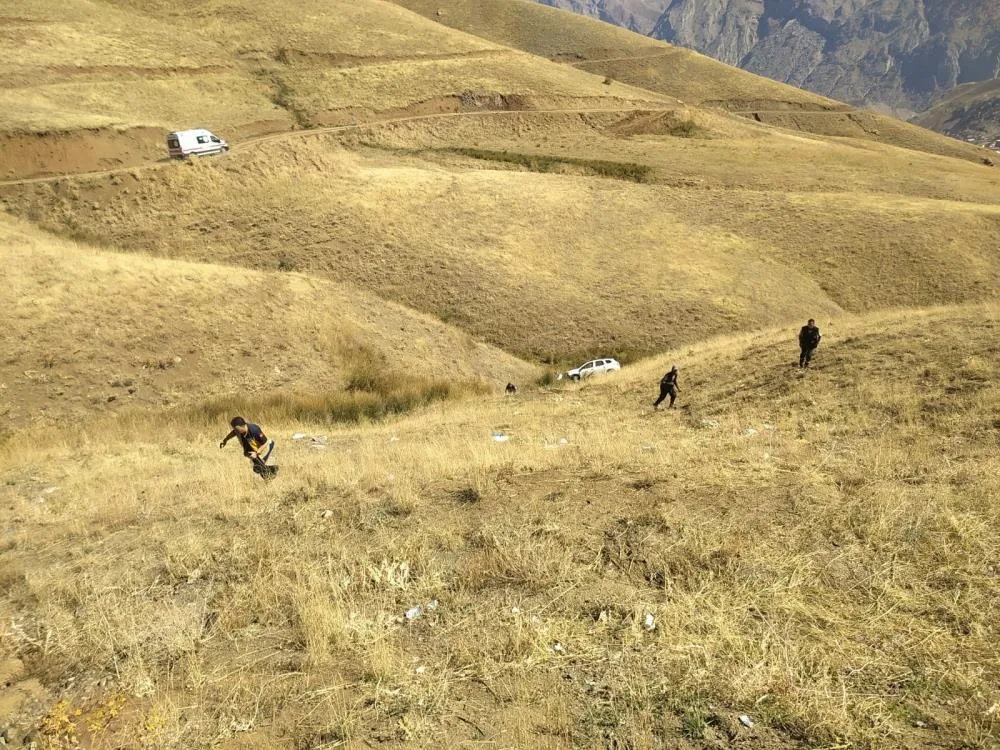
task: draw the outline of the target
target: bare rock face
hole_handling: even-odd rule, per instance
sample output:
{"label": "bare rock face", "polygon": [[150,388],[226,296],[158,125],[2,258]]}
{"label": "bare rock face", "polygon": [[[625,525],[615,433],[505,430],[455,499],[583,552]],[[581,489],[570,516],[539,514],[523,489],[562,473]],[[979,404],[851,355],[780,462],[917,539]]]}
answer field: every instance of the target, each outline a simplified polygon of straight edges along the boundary
{"label": "bare rock face", "polygon": [[[905,118],[927,109],[958,85],[1000,78],[1000,0],[538,0],[626,26],[674,44],[690,47],[724,62],[846,102],[876,107]],[[656,20],[646,32],[647,19],[658,12]]]}
{"label": "bare rock face", "polygon": [[644,35],[651,35],[661,15],[669,3],[662,0],[538,0],[543,4],[568,10],[615,24]]}

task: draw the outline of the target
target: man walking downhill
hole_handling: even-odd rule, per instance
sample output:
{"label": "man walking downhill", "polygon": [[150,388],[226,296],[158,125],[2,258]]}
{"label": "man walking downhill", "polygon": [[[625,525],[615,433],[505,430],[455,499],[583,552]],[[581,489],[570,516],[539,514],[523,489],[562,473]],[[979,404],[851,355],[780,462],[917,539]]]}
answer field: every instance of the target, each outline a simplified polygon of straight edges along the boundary
{"label": "man walking downhill", "polygon": [[665,374],[660,382],[660,391],[658,399],[654,402],[654,409],[659,409],[659,405],[666,399],[669,394],[670,399],[668,408],[673,408],[679,389],[677,384],[678,374],[678,369],[676,365],[673,365],[670,371]]}
{"label": "man walking downhill", "polygon": [[806,325],[801,328],[799,335],[800,353],[799,368],[809,368],[813,353],[818,346],[822,337],[819,329],[815,324],[814,319],[809,319]]}
{"label": "man walking downhill", "polygon": [[278,471],[278,467],[274,465],[275,453],[275,445],[274,440],[269,440],[263,432],[259,425],[247,422],[243,417],[237,416],[230,421],[232,431],[221,441],[220,448],[224,448],[230,439],[235,437],[239,440],[245,456],[251,460],[254,472],[260,475],[266,481],[273,479]]}

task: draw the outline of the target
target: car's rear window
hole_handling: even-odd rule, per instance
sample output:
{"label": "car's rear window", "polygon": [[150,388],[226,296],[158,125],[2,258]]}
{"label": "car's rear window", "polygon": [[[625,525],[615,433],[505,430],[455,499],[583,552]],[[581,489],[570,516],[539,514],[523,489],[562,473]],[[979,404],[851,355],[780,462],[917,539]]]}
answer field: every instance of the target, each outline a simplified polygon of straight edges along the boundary
{"label": "car's rear window", "polygon": [[168,139],[168,147],[171,148],[179,148],[179,143],[178,139],[174,138],[170,138],[172,139]]}

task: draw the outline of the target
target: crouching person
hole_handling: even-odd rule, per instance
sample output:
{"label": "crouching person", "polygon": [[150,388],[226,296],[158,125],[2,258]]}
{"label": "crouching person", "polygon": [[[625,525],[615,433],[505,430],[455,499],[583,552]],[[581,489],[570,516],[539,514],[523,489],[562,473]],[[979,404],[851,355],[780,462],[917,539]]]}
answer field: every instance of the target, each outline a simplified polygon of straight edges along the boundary
{"label": "crouching person", "polygon": [[237,416],[230,421],[232,431],[220,442],[220,448],[224,448],[230,439],[235,437],[239,440],[245,456],[252,462],[253,471],[261,476],[266,481],[273,479],[278,471],[278,467],[274,464],[275,454],[275,441],[266,437],[259,425],[247,422],[243,417]]}

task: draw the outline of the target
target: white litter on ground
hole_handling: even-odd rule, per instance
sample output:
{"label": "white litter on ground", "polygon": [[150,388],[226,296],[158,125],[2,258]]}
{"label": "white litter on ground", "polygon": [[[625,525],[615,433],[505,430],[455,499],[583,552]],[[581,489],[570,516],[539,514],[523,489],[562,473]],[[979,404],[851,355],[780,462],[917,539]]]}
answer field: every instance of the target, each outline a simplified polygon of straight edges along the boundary
{"label": "white litter on ground", "polygon": [[738,717],[741,724],[747,728],[753,728],[754,723],[749,716],[745,715],[741,715]]}

